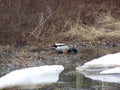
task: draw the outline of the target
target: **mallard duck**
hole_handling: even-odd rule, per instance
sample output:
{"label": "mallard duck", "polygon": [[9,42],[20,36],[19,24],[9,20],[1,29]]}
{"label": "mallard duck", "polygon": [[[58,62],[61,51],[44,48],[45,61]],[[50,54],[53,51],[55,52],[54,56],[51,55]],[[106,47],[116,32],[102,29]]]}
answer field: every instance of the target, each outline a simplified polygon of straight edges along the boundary
{"label": "mallard duck", "polygon": [[58,52],[59,53],[67,53],[70,48],[69,47],[69,46],[63,43],[55,43],[52,47],[52,49]]}
{"label": "mallard duck", "polygon": [[53,83],[57,82],[59,78],[59,75],[64,69],[63,65],[44,65],[46,66],[33,67],[22,69],[13,71],[4,76],[0,78],[0,89],[12,88],[17,87],[15,88],[25,89],[29,89],[36,88],[36,85],[40,85]]}
{"label": "mallard duck", "polygon": [[71,48],[67,45],[63,43],[55,43],[52,47],[52,49],[58,52],[59,53],[66,53],[64,54],[72,53],[76,54],[78,51],[76,47],[74,46]]}

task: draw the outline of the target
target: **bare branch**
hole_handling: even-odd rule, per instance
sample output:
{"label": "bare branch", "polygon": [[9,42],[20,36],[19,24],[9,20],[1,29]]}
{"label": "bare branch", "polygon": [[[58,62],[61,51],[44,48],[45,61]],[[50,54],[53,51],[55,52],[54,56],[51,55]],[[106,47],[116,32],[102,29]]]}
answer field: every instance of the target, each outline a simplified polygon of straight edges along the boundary
{"label": "bare branch", "polygon": [[49,17],[50,19],[51,13],[51,8],[48,6],[46,6],[46,10],[48,13],[48,15],[45,19],[44,17],[44,13],[40,13],[39,22],[37,26],[36,27],[33,32],[31,32],[29,36],[27,37],[29,37],[33,35],[37,38],[39,38],[39,37],[42,33],[42,31],[44,27],[45,22],[48,21]]}

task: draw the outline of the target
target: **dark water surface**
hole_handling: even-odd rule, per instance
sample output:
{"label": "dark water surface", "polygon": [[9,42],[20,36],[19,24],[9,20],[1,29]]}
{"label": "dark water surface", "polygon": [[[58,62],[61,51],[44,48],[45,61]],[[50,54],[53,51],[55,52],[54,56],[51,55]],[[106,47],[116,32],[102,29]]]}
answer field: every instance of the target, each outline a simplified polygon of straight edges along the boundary
{"label": "dark water surface", "polygon": [[[87,77],[86,77],[82,74],[76,71],[75,72],[75,68],[69,70],[65,70],[62,74],[60,78],[61,79],[59,80],[64,82],[64,84],[61,84],[58,88],[58,86],[52,90],[120,90],[120,83],[105,82],[97,80],[93,80]],[[76,63],[78,63],[75,65],[79,65],[77,64],[81,65],[88,61],[101,56],[111,53],[115,53],[120,51],[120,47],[111,47],[107,48],[93,48],[89,49],[91,48],[87,49],[79,50],[82,55],[80,58],[79,57]],[[120,79],[120,74],[118,78]],[[71,66],[73,65],[72,63]]]}

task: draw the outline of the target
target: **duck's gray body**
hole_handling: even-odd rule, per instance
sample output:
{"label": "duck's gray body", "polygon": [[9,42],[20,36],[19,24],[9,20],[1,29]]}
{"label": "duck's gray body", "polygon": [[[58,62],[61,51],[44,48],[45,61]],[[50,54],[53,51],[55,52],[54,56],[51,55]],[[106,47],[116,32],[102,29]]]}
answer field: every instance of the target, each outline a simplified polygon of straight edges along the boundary
{"label": "duck's gray body", "polygon": [[62,53],[66,52],[70,49],[68,45],[61,43],[55,43],[52,47],[52,49],[58,52]]}

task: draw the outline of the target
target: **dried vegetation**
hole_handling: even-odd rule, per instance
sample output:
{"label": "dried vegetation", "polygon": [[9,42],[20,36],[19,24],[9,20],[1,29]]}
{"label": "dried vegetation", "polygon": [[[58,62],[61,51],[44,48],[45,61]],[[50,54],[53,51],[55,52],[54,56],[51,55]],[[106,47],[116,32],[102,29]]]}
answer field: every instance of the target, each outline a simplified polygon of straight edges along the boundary
{"label": "dried vegetation", "polygon": [[1,0],[0,3],[1,8],[0,9],[1,14],[0,15],[0,33],[1,37],[0,38],[0,42],[3,44],[19,44],[36,45],[41,47],[44,46],[48,47],[51,44],[55,42],[65,42],[69,43],[73,41],[79,42],[78,43],[78,44],[82,43],[84,41],[90,43],[88,42],[93,42],[97,44],[101,44],[107,42],[120,42],[119,38],[120,34],[119,35],[120,29],[119,31],[120,23],[120,12],[119,8],[120,2],[119,0],[93,0],[95,1],[87,0],[50,0],[52,1],[44,0],[15,0],[17,1],[11,0]]}

